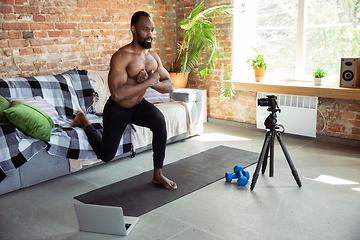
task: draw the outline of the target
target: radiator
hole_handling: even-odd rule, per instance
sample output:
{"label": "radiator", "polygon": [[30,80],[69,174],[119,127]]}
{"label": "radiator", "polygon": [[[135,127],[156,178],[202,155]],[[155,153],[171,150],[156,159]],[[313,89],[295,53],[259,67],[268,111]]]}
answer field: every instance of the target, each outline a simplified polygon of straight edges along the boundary
{"label": "radiator", "polygon": [[[318,98],[316,97],[303,96],[291,95],[280,94],[262,93],[257,93],[257,99],[262,98],[266,98],[267,95],[276,95],[278,105],[281,110],[281,113],[277,112],[277,123],[282,124],[285,128],[285,132],[287,133],[311,137],[316,137],[316,130],[317,112]],[[267,109],[267,106],[256,106],[256,116],[257,128],[261,129],[265,129],[264,122],[270,113]]]}

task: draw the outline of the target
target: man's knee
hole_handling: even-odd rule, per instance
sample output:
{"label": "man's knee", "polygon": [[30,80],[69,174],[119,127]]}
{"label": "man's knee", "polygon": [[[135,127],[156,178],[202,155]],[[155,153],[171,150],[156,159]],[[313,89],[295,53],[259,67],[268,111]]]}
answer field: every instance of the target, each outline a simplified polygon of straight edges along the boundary
{"label": "man's knee", "polygon": [[149,122],[149,128],[153,131],[166,131],[166,122],[164,116],[161,114],[157,115]]}
{"label": "man's knee", "polygon": [[159,132],[166,134],[167,130],[166,127],[166,123],[164,119],[162,121],[160,120],[156,123],[152,130],[154,133],[154,131]]}
{"label": "man's knee", "polygon": [[107,158],[109,159],[105,158],[99,158],[104,162],[109,162],[113,159]]}
{"label": "man's knee", "polygon": [[104,162],[109,162],[115,157],[112,153],[112,155],[106,154],[102,154],[104,155],[98,156],[99,158],[100,159]]}

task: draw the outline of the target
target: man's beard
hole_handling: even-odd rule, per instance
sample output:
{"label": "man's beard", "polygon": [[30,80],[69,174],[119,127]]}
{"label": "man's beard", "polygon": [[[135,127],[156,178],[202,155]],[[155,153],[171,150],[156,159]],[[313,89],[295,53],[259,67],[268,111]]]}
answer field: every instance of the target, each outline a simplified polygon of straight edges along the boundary
{"label": "man's beard", "polygon": [[142,41],[138,40],[138,44],[146,49],[150,49],[152,47],[152,43],[153,42],[148,42],[145,40],[150,39],[151,39],[151,41],[153,40],[152,39],[150,36],[149,38],[147,38]]}

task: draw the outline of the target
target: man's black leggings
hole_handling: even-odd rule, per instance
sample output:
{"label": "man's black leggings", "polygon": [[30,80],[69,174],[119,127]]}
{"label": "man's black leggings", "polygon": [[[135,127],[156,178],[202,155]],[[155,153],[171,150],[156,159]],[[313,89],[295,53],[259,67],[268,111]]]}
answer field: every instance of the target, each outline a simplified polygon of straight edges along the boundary
{"label": "man's black leggings", "polygon": [[149,128],[153,134],[153,140],[152,144],[153,148],[153,154],[154,168],[162,168],[165,156],[165,154],[167,135],[166,126],[164,117],[160,110],[144,99],[138,104],[131,108],[126,108],[119,105],[109,98],[104,108],[103,115],[103,136],[101,137],[92,125],[90,125],[84,128],[85,132],[94,151],[98,157],[105,162],[107,162],[113,159],[119,146],[122,135],[127,125],[130,123],[136,124],[136,125]]}

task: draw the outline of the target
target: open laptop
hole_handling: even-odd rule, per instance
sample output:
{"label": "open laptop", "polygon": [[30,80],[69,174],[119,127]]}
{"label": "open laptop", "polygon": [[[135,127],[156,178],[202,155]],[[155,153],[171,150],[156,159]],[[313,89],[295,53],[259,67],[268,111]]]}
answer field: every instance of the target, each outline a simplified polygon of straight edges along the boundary
{"label": "open laptop", "polygon": [[135,225],[139,219],[138,217],[129,217],[123,215],[123,211],[121,207],[105,206],[99,205],[85,204],[75,203],[74,205],[80,229],[80,231],[99,233],[117,235],[123,236],[128,235]]}

